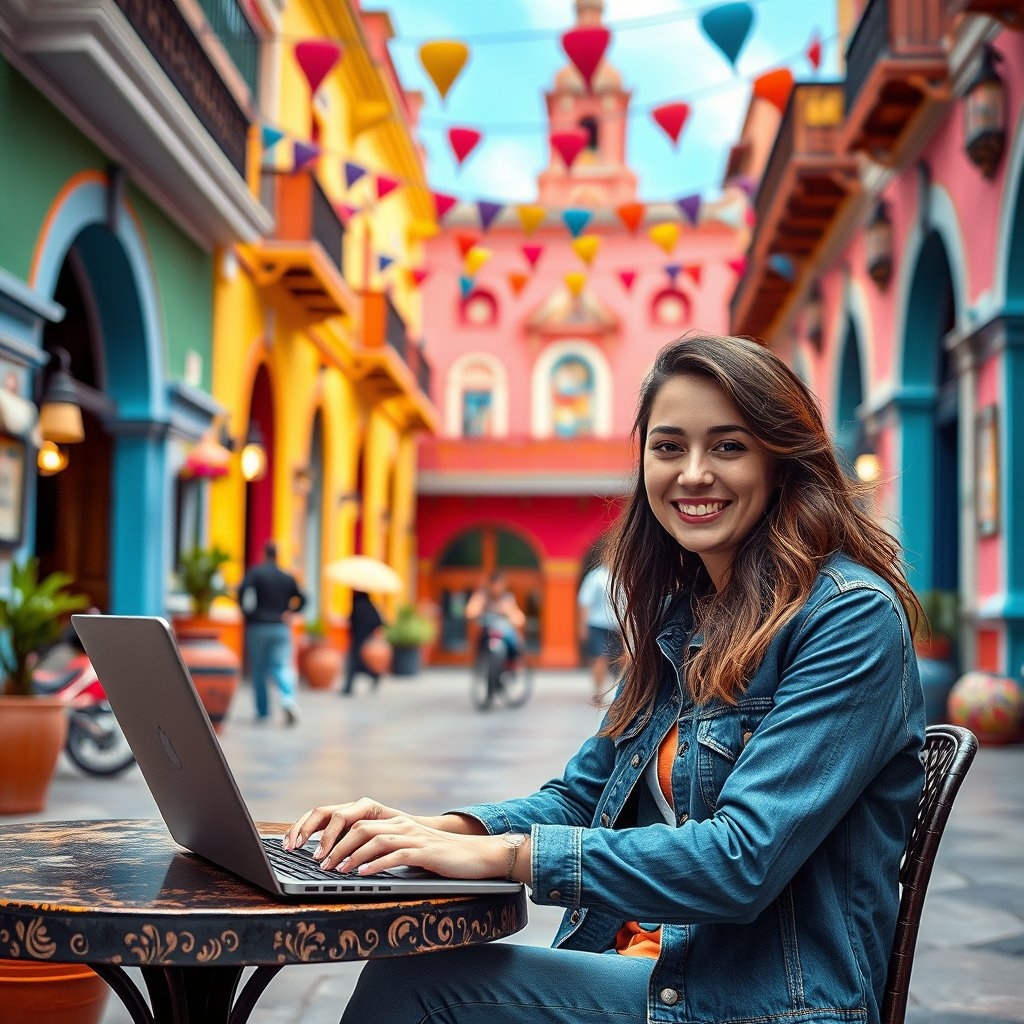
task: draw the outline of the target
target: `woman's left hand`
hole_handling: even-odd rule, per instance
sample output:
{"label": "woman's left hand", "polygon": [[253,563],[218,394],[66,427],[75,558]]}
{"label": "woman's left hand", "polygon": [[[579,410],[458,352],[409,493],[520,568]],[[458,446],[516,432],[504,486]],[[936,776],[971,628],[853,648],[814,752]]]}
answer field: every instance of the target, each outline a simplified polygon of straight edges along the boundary
{"label": "woman's left hand", "polygon": [[[320,866],[326,869],[341,868],[347,871],[356,870],[367,874],[401,866],[421,867],[447,877],[471,879],[504,877],[510,861],[510,848],[500,835],[464,835],[438,830],[402,815],[389,818],[356,821],[330,850],[318,850]],[[519,851],[516,866],[529,865],[529,853],[524,849]]]}

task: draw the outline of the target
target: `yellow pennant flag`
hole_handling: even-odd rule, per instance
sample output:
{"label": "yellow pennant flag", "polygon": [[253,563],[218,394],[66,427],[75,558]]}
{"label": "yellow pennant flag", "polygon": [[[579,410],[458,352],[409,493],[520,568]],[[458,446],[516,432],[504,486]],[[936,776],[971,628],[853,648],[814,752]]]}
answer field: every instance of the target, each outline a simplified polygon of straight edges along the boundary
{"label": "yellow pennant flag", "polygon": [[438,234],[440,230],[439,225],[433,221],[421,219],[411,221],[407,229],[407,236],[411,242],[426,240]]}
{"label": "yellow pennant flag", "polygon": [[573,296],[577,297],[581,294],[587,279],[586,274],[581,272],[570,272],[565,275],[564,280],[565,285]]}
{"label": "yellow pennant flag", "polygon": [[351,131],[353,138],[387,120],[390,115],[390,108],[386,102],[374,100],[368,101],[358,101],[353,104],[351,112]]}
{"label": "yellow pennant flag", "polygon": [[473,277],[486,262],[490,259],[493,254],[491,250],[477,246],[473,246],[466,254],[464,260],[464,269],[466,276]]}
{"label": "yellow pennant flag", "polygon": [[524,232],[527,237],[531,236],[536,229],[541,225],[546,216],[546,209],[542,206],[530,204],[525,204],[517,206],[517,213]]}
{"label": "yellow pennant flag", "polygon": [[600,237],[596,235],[582,235],[572,240],[572,248],[577,255],[583,262],[589,266],[593,260],[600,247],[601,241]]}
{"label": "yellow pennant flag", "polygon": [[650,239],[654,242],[668,254],[672,252],[678,240],[680,233],[680,227],[678,223],[672,222],[665,222],[653,226],[648,232]]}

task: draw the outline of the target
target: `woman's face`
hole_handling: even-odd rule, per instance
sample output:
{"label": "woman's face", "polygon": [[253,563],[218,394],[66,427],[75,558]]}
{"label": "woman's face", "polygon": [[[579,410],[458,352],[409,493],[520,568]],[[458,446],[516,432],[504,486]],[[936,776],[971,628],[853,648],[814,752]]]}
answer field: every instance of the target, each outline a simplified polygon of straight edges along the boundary
{"label": "woman's face", "polygon": [[648,502],[661,525],[683,548],[700,556],[718,590],[726,582],[735,551],[761,518],[767,507],[777,480],[776,462],[752,436],[740,411],[714,382],[706,377],[686,375],[672,378],[663,385],[651,407],[643,465]]}

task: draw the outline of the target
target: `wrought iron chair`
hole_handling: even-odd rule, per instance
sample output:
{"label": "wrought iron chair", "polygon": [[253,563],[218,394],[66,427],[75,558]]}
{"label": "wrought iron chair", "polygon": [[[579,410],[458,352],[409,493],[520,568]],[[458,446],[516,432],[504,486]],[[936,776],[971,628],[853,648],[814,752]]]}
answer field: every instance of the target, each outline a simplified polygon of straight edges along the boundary
{"label": "wrought iron chair", "polygon": [[978,740],[968,729],[950,725],[936,725],[926,728],[926,740],[922,756],[926,771],[926,778],[918,809],[917,819],[905,851],[900,873],[902,889],[893,948],[891,953],[880,1024],[903,1024],[908,999],[911,973],[924,900],[939,844],[955,798],[978,749]]}

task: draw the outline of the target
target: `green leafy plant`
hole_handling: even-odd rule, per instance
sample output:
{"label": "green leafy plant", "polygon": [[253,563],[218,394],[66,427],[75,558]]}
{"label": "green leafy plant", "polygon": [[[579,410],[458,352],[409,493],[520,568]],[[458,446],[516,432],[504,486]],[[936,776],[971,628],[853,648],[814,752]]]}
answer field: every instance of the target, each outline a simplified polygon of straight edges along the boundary
{"label": "green leafy plant", "polygon": [[403,605],[398,610],[394,622],[384,628],[384,636],[395,647],[418,647],[433,641],[437,634],[437,625],[434,618],[421,612],[409,605]]}
{"label": "green leafy plant", "polygon": [[948,660],[953,658],[960,625],[960,596],[958,591],[932,589],[918,595],[924,613],[915,630],[914,641],[919,657],[925,657],[935,660]]}
{"label": "green leafy plant", "polygon": [[66,615],[88,606],[86,595],[73,593],[67,589],[75,580],[64,572],[54,572],[39,580],[38,575],[38,558],[31,558],[22,563],[11,563],[10,594],[0,600],[0,669],[6,694],[24,696],[31,694],[32,655],[50,646],[59,639]]}
{"label": "green leafy plant", "polygon": [[193,614],[200,617],[207,616],[215,598],[228,593],[221,574],[221,567],[230,560],[230,554],[215,546],[211,548],[201,548],[197,547],[183,553],[179,561],[178,576],[180,587],[191,597]]}

